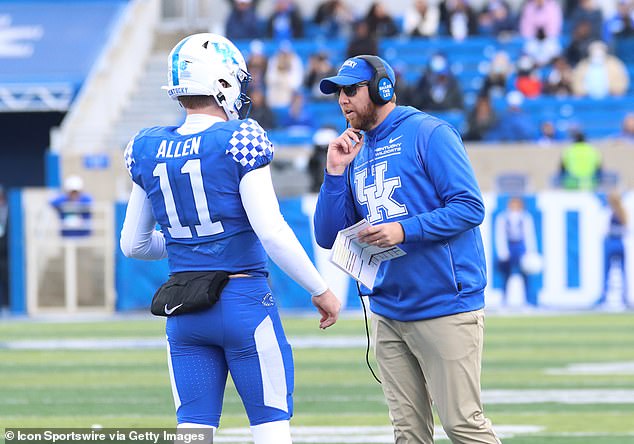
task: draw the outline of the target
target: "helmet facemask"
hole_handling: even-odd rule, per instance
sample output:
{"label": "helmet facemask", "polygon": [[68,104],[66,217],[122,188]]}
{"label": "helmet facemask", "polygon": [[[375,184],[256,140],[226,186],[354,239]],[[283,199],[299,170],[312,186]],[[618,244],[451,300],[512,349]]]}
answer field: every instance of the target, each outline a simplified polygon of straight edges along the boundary
{"label": "helmet facemask", "polygon": [[[248,84],[252,80],[252,76],[246,71],[240,68],[236,74],[229,79],[220,79],[217,83],[217,93],[213,95],[218,105],[222,107],[227,115],[231,119],[246,119],[250,112],[252,103],[250,98],[247,94]],[[237,97],[234,98],[236,91],[238,91]]]}

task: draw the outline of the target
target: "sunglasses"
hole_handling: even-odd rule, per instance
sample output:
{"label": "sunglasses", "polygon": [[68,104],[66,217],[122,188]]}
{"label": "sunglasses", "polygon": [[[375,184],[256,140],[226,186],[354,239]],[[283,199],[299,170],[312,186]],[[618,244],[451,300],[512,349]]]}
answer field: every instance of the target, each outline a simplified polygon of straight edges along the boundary
{"label": "sunglasses", "polygon": [[336,93],[338,97],[340,95],[341,91],[343,91],[347,97],[354,97],[357,93],[358,88],[363,86],[367,86],[370,82],[364,81],[358,83],[346,86],[339,87]]}

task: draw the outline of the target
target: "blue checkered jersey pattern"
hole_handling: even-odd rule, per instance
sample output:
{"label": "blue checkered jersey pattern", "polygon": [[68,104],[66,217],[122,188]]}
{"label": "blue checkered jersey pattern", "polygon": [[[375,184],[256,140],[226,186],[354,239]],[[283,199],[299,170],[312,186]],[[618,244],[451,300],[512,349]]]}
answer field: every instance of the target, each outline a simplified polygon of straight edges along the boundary
{"label": "blue checkered jersey pattern", "polygon": [[240,197],[239,186],[242,177],[250,171],[268,164],[272,161],[274,149],[265,132],[256,121],[249,119],[216,123],[206,130],[195,134],[182,135],[177,132],[177,127],[155,127],[141,130],[127,146],[124,155],[125,162],[133,181],[143,188],[151,202],[154,215],[165,236],[170,272],[202,270],[223,270],[231,272],[256,272],[264,274],[267,256],[249,222]]}

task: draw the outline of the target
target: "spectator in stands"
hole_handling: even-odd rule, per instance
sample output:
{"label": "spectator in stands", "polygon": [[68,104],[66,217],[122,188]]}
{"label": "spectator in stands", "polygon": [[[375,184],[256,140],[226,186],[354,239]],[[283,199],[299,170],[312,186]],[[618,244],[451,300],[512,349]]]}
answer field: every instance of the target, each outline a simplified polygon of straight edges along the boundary
{"label": "spectator in stands", "polygon": [[278,108],[286,107],[290,105],[293,95],[296,90],[300,89],[303,83],[304,73],[303,65],[300,57],[294,50],[289,41],[284,41],[280,43],[278,52],[271,57],[269,61],[265,78],[267,104],[274,110]]}
{"label": "spectator in stands", "polygon": [[478,20],[476,14],[466,0],[445,0],[440,4],[441,12],[441,22],[445,30],[454,40],[461,41],[471,35],[476,35],[478,31]]}
{"label": "spectator in stands", "polygon": [[403,62],[397,62],[393,64],[393,67],[395,74],[396,83],[394,87],[395,91],[397,105],[408,106],[414,106],[412,96],[413,92],[411,87],[409,83],[405,77],[405,73],[407,69],[407,65]]}
{"label": "spectator in stands", "polygon": [[526,39],[523,48],[523,52],[530,57],[536,64],[539,67],[545,66],[550,64],[554,58],[560,55],[562,51],[561,45],[558,38],[547,38],[544,29],[539,28],[535,37]]}
{"label": "spectator in stands", "polygon": [[556,125],[550,120],[544,120],[541,124],[539,128],[539,134],[537,140],[538,145],[543,146],[549,146],[563,141],[567,139],[566,134],[558,129]]}
{"label": "spectator in stands", "polygon": [[574,142],[563,151],[560,172],[560,185],[567,189],[594,190],[600,182],[602,170],[602,165],[601,155],[598,149],[586,142],[584,133],[578,129],[573,132],[573,138]]}
{"label": "spectator in stands", "polygon": [[621,296],[623,305],[629,308],[631,305],[628,299],[628,284],[625,259],[626,255],[624,242],[624,238],[627,234],[628,218],[627,213],[623,205],[622,199],[618,191],[611,191],[607,197],[607,201],[609,208],[610,218],[607,232],[605,235],[603,244],[604,248],[604,278],[603,289],[600,297],[595,303],[595,307],[606,305],[608,293],[611,290],[609,277],[613,267],[618,267],[618,271],[621,276]]}
{"label": "spectator in stands", "polygon": [[378,40],[376,36],[370,32],[367,22],[364,20],[358,20],[353,26],[353,34],[348,44],[346,51],[346,57],[351,58],[356,56],[365,54],[374,55],[378,55]]}
{"label": "spectator in stands", "polygon": [[9,281],[8,258],[8,234],[9,212],[8,201],[4,187],[0,184],[0,312],[9,305]]}
{"label": "spectator in stands", "polygon": [[562,31],[562,26],[563,22],[561,8],[557,0],[527,0],[522,9],[519,22],[520,34],[526,39],[531,39],[536,38],[540,29],[543,30],[546,39],[559,39]]}
{"label": "spectator in stands", "polygon": [[251,99],[251,110],[249,116],[260,124],[266,131],[277,127],[276,117],[275,114],[267,104],[265,99],[265,95],[262,89],[258,88],[249,89],[249,94],[248,94]]}
{"label": "spectator in stands", "polygon": [[[595,4],[597,4],[602,12],[602,17],[611,16],[615,10],[618,2],[622,0],[595,0]],[[560,0],[560,3],[562,3],[562,8],[564,12],[564,17],[571,17],[575,10],[579,8],[581,3],[584,0]]]}
{"label": "spectator in stands", "polygon": [[485,4],[478,17],[479,29],[479,34],[497,37],[509,36],[517,33],[517,20],[511,8],[507,2],[503,0],[493,0]]}
{"label": "spectator in stands", "polygon": [[468,117],[467,124],[467,129],[463,137],[465,141],[482,141],[486,133],[496,126],[498,121],[498,117],[491,103],[490,97],[485,94],[480,94],[477,98],[475,103]]}
{"label": "spectator in stands", "polygon": [[[252,3],[256,8],[260,2],[260,0],[251,0]],[[233,6],[235,0],[225,0],[231,5],[229,6]]]}
{"label": "spectator in stands", "polygon": [[630,112],[622,119],[621,131],[618,135],[617,138],[626,142],[634,143],[634,112]]}
{"label": "spectator in stands", "polygon": [[321,35],[330,38],[340,38],[349,36],[351,27],[354,20],[354,14],[342,0],[324,0],[317,8],[313,20],[315,24],[319,26]]}
{"label": "spectator in stands", "polygon": [[574,10],[578,8],[580,0],[563,0],[562,5],[562,9],[565,17],[570,17],[574,11]]}
{"label": "spectator in stands", "polygon": [[278,40],[291,40],[297,38],[301,38],[304,36],[303,19],[293,0],[276,0],[274,10],[268,21],[267,32],[268,37]]}
{"label": "spectator in stands", "polygon": [[565,56],[567,61],[570,65],[572,67],[576,66],[581,60],[587,57],[589,45],[593,40],[591,36],[592,29],[590,23],[586,21],[580,21],[573,29],[571,40],[565,51]]}
{"label": "spectator in stands", "polygon": [[479,95],[486,95],[492,98],[505,97],[508,91],[511,90],[514,82],[514,68],[507,51],[500,50],[494,55],[480,91]]}
{"label": "spectator in stands", "polygon": [[291,101],[286,112],[280,116],[280,127],[284,128],[289,131],[295,134],[311,132],[314,124],[314,119],[310,111],[307,109],[304,94],[300,91],[295,91],[292,96]]}
{"label": "spectator in stands", "polygon": [[371,34],[373,34],[379,39],[383,37],[391,37],[396,36],[399,32],[398,26],[381,1],[374,1],[371,5],[364,19],[368,25]]}
{"label": "spectator in stands", "polygon": [[416,107],[425,111],[435,111],[462,110],[464,106],[462,90],[458,81],[451,71],[447,57],[442,53],[435,53],[430,59],[425,71],[421,77],[417,85],[412,93],[412,100]]}
{"label": "spectator in stands", "polygon": [[537,247],[537,240],[534,220],[532,215],[525,208],[524,198],[517,196],[513,196],[508,201],[506,209],[495,217],[494,230],[497,261],[498,268],[503,276],[502,301],[503,306],[508,303],[508,281],[513,274],[520,274],[524,283],[525,300],[529,305],[537,306],[537,290],[531,279],[531,275],[538,273],[538,267],[527,266],[527,262],[535,260],[541,262]]}
{"label": "spectator in stands", "polygon": [[617,9],[613,16],[608,19],[605,24],[605,38],[608,42],[612,42],[616,38],[634,37],[634,2],[631,0],[618,0]]}
{"label": "spectator in stands", "polygon": [[268,60],[264,52],[264,44],[259,40],[253,40],[250,45],[250,50],[247,62],[248,69],[252,77],[249,87],[255,89],[265,90],[265,77],[268,65]]}
{"label": "spectator in stands", "polygon": [[525,55],[520,57],[517,63],[517,76],[515,80],[515,88],[525,96],[523,97],[533,98],[538,97],[541,93],[542,83],[536,68],[531,57]]}
{"label": "spectator in stands", "polygon": [[322,94],[319,88],[319,83],[322,78],[336,74],[336,69],[330,60],[327,53],[322,51],[309,55],[308,64],[304,81],[304,87],[309,93],[311,100],[331,100],[332,97]]}
{"label": "spectator in stands", "polygon": [[260,20],[256,13],[252,0],[234,0],[232,9],[227,19],[225,27],[225,36],[230,39],[234,40],[247,39],[258,39],[261,35],[261,25]]}
{"label": "spectator in stands", "polygon": [[584,21],[590,23],[591,32],[591,36],[594,41],[602,38],[603,20],[603,15],[601,10],[595,6],[594,0],[580,0],[578,6],[568,18],[573,30],[578,23]]}
{"label": "spectator in stands", "polygon": [[79,237],[91,235],[92,203],[92,197],[83,191],[84,185],[83,179],[79,176],[75,175],[71,175],[66,178],[64,182],[64,191],[49,202],[59,215],[61,226],[61,235],[64,237]]}
{"label": "spectator in stands", "polygon": [[545,78],[543,92],[546,94],[561,97],[566,97],[572,95],[572,82],[573,72],[565,57],[559,56],[553,61],[552,68]]}
{"label": "spectator in stands", "polygon": [[610,96],[622,96],[627,92],[629,85],[629,75],[625,66],[622,61],[615,56],[608,53],[607,46],[603,41],[595,41],[590,44],[589,49],[589,56],[581,61],[573,70],[573,91],[576,96],[588,96],[596,99],[600,99]]}
{"label": "spectator in stands", "polygon": [[524,97],[520,91],[511,91],[506,95],[507,109],[500,117],[496,126],[486,133],[484,140],[494,142],[506,142],[535,141],[537,134],[537,130],[535,124],[531,115],[523,111],[522,106],[524,101]]}
{"label": "spectator in stands", "polygon": [[330,142],[338,137],[339,133],[332,127],[327,126],[321,128],[316,131],[313,137],[313,150],[309,159],[308,166],[308,170],[311,181],[310,192],[314,193],[318,193],[323,182],[327,156],[328,146]]}
{"label": "spectator in stands", "polygon": [[433,37],[437,35],[438,31],[440,16],[440,12],[437,5],[427,0],[413,0],[413,2],[404,15],[403,30],[404,34],[411,37]]}

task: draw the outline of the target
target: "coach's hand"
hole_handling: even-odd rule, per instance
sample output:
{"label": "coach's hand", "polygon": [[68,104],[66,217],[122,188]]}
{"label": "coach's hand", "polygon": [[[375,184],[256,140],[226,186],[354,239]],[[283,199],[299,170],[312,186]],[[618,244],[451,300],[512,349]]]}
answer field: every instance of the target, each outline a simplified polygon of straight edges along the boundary
{"label": "coach's hand", "polygon": [[348,164],[349,165],[360,150],[363,145],[364,136],[359,130],[351,128],[347,128],[342,134],[331,142],[328,147],[326,169],[329,175],[343,175]]}
{"label": "coach's hand", "polygon": [[312,296],[312,302],[318,310],[321,315],[320,324],[320,328],[325,329],[333,325],[337,322],[338,317],[341,307],[341,303],[332,291],[329,289],[317,296]]}
{"label": "coach's hand", "polygon": [[375,225],[363,230],[358,233],[358,240],[365,243],[382,247],[390,247],[402,243],[405,238],[404,230],[401,224],[397,222],[391,222],[382,224]]}

